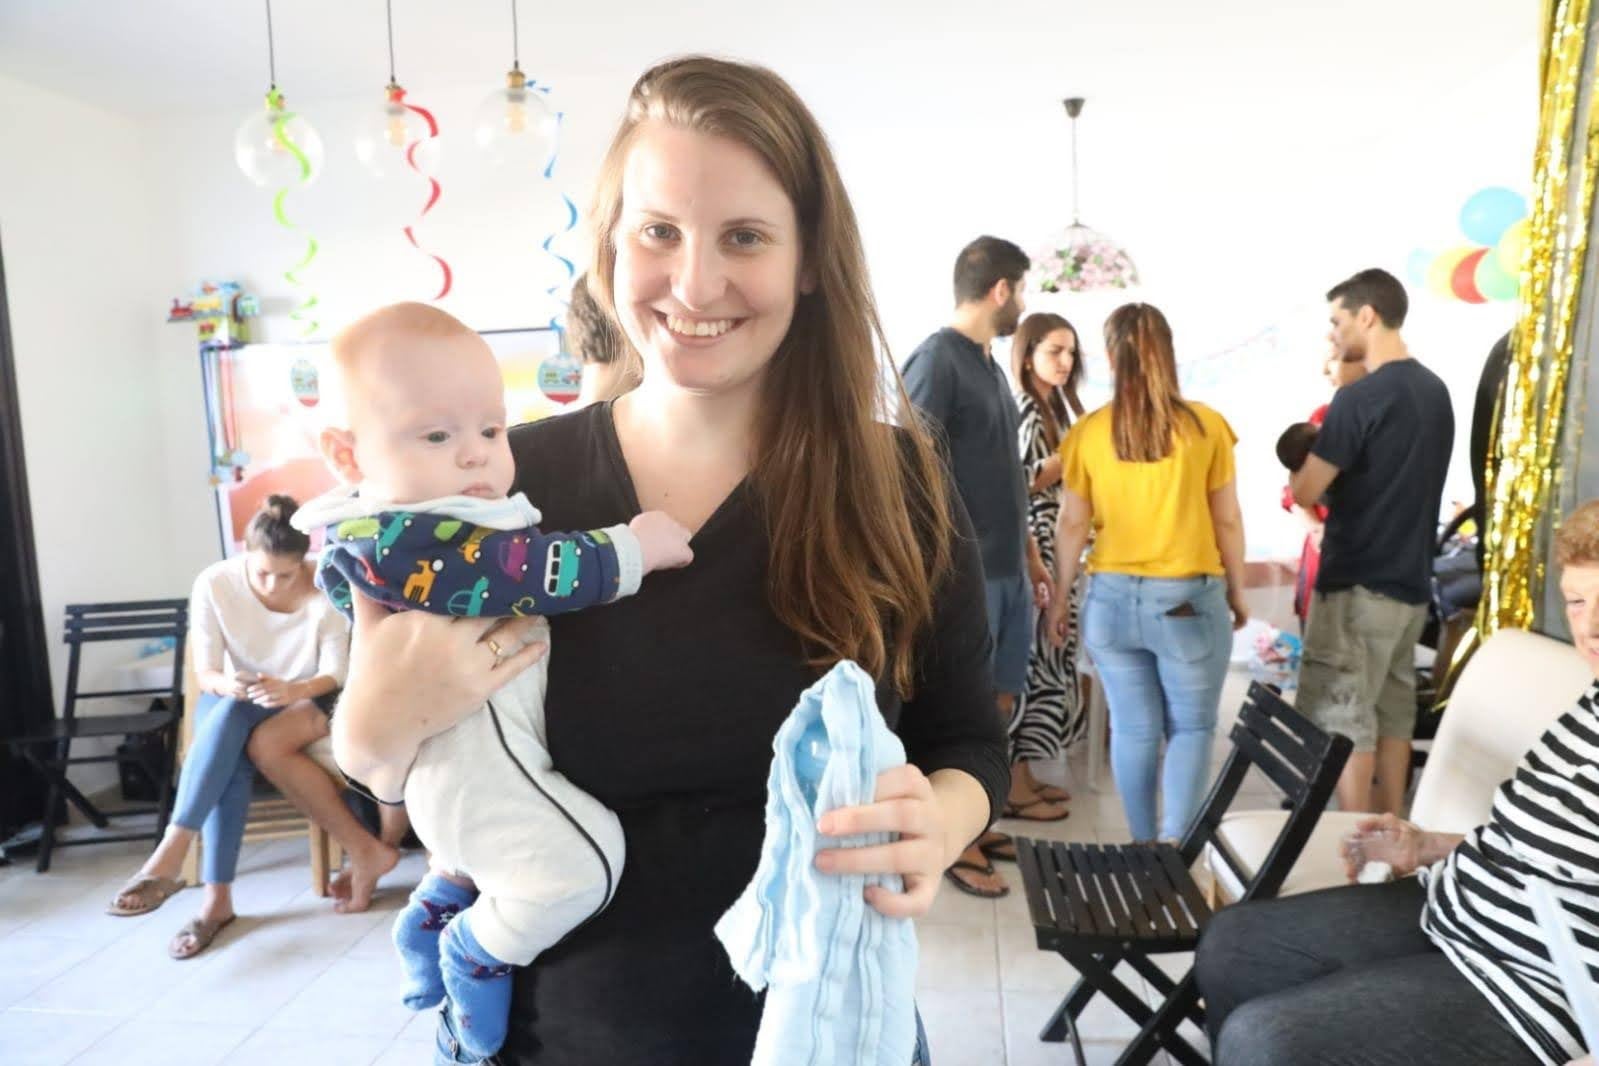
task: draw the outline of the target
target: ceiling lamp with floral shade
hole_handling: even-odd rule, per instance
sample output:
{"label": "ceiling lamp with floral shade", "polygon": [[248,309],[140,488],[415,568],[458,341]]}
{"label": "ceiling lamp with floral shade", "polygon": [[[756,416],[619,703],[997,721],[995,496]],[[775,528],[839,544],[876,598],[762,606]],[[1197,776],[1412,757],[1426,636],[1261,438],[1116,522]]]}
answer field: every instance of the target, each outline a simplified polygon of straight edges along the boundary
{"label": "ceiling lamp with floral shade", "polygon": [[1071,120],[1072,142],[1072,223],[1033,256],[1032,282],[1036,289],[1045,293],[1084,292],[1135,287],[1140,283],[1137,270],[1129,253],[1113,239],[1081,222],[1078,201],[1078,165],[1077,124],[1085,102],[1084,98],[1074,97],[1062,101]]}

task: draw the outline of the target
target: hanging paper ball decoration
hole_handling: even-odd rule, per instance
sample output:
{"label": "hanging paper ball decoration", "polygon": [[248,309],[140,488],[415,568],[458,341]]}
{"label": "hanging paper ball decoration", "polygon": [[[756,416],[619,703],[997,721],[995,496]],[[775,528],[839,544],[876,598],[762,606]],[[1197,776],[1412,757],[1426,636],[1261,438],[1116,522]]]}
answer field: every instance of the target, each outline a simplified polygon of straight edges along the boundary
{"label": "hanging paper ball decoration", "polygon": [[380,180],[420,173],[426,176],[436,171],[441,153],[436,131],[417,109],[404,103],[405,90],[391,82],[385,89],[382,104],[363,115],[354,144],[357,158],[370,175]]}
{"label": "hanging paper ball decoration", "polygon": [[1045,293],[1093,291],[1103,289],[1124,289],[1139,285],[1138,272],[1128,252],[1112,239],[1085,225],[1074,223],[1044,249],[1033,256],[1032,283],[1036,289]]}
{"label": "hanging paper ball decoration", "polygon": [[1502,187],[1488,187],[1470,196],[1461,210],[1460,221],[1461,231],[1477,245],[1495,246],[1507,230],[1518,220],[1526,217],[1527,207],[1524,198],[1513,190]]}
{"label": "hanging paper ball decoration", "polygon": [[237,129],[234,140],[235,159],[242,172],[258,186],[276,188],[311,183],[321,171],[324,155],[323,141],[309,122],[297,113],[286,110],[282,94],[274,89],[267,94],[265,107],[251,114]]}
{"label": "hanging paper ball decoration", "polygon": [[530,83],[518,68],[508,72],[506,86],[491,93],[477,109],[474,131],[475,140],[495,165],[542,172],[554,154],[557,139],[558,117],[549,102],[546,88]]}

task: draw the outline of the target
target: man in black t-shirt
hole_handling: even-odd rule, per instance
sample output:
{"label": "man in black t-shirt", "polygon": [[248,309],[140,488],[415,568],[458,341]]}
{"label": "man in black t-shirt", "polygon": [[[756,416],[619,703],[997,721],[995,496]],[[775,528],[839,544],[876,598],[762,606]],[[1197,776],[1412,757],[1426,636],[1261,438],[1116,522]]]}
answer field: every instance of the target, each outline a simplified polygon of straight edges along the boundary
{"label": "man in black t-shirt", "polygon": [[1336,790],[1342,810],[1398,812],[1407,778],[1416,713],[1414,650],[1426,619],[1437,522],[1454,433],[1454,419],[1448,390],[1438,376],[1411,357],[1400,334],[1409,302],[1401,283],[1386,271],[1371,269],[1358,273],[1329,291],[1331,340],[1342,357],[1365,361],[1367,377],[1337,392],[1310,455],[1291,481],[1295,501],[1306,508],[1325,498],[1330,508],[1322,545],[1322,560],[1304,642],[1298,706],[1323,728],[1349,735],[1355,746]]}

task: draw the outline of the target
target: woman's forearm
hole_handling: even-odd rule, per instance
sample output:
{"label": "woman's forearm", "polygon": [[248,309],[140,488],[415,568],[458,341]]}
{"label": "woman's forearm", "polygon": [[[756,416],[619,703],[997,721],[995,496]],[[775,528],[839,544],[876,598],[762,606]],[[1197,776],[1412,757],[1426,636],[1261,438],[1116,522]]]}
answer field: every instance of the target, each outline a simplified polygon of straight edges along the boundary
{"label": "woman's forearm", "polygon": [[1245,536],[1242,522],[1229,519],[1213,520],[1215,536],[1226,578],[1228,592],[1233,595],[1242,595],[1245,585]]}
{"label": "woman's forearm", "polygon": [[361,782],[377,797],[397,801],[403,794],[404,781],[423,741],[430,735],[423,722],[406,720],[405,716],[384,714],[384,707],[371,705],[359,685],[346,689],[331,720],[330,729],[334,759],[343,772]]}
{"label": "woman's forearm", "polygon": [[332,676],[322,675],[297,683],[295,694],[295,700],[313,700],[339,689],[339,684]]}
{"label": "woman's forearm", "polygon": [[1464,839],[1463,835],[1438,832],[1424,831],[1417,849],[1418,868],[1430,866],[1447,857]]}
{"label": "woman's forearm", "polygon": [[1091,532],[1091,521],[1072,521],[1063,508],[1057,527],[1055,550],[1056,554],[1056,590],[1070,590],[1075,583],[1082,553],[1088,542]]}
{"label": "woman's forearm", "polygon": [[223,671],[199,670],[196,674],[196,681],[201,691],[210,694],[222,696],[230,696],[234,695],[233,689],[234,681],[232,677]]}
{"label": "woman's forearm", "polygon": [[1061,461],[1058,454],[1052,454],[1038,464],[1030,488],[1030,492],[1037,493],[1061,483]]}
{"label": "woman's forearm", "polygon": [[953,864],[967,847],[989,826],[990,805],[987,793],[977,778],[962,770],[942,769],[934,772],[927,777],[944,815],[944,867]]}

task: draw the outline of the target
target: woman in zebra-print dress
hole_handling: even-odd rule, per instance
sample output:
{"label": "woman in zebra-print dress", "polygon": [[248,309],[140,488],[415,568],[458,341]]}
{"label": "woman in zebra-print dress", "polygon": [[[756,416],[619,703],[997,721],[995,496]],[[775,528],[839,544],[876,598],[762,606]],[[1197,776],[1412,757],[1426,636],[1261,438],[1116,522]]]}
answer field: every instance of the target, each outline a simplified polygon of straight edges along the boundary
{"label": "woman in zebra-print dress", "polygon": [[[1030,528],[1037,541],[1045,564],[1053,573],[1055,531],[1060,505],[1060,443],[1073,419],[1084,412],[1076,391],[1084,370],[1076,330],[1062,316],[1039,312],[1022,320],[1011,344],[1011,366],[1020,414],[1019,453],[1030,486]],[[1071,635],[1064,646],[1056,649],[1045,634],[1043,612],[1038,616],[1025,691],[1018,700],[1008,729],[1013,783],[1008,813],[1013,817],[1052,821],[1068,794],[1034,779],[1028,760],[1052,760],[1083,734],[1086,718],[1082,713],[1077,664],[1078,588],[1056,592],[1070,597]]]}

